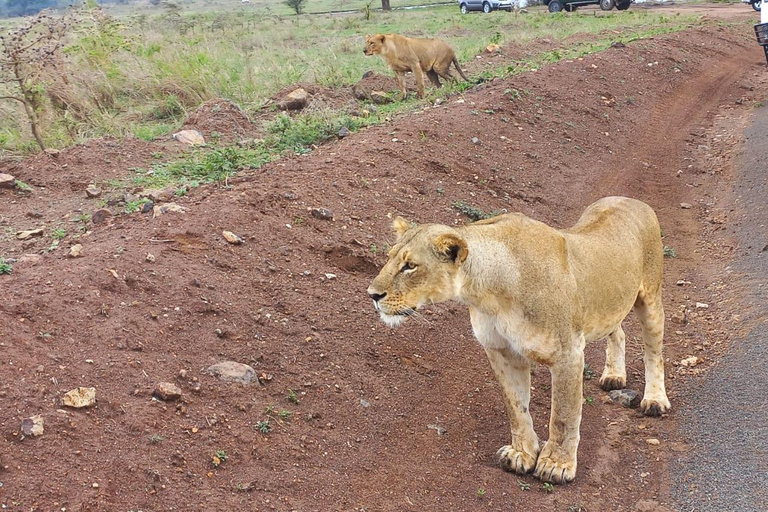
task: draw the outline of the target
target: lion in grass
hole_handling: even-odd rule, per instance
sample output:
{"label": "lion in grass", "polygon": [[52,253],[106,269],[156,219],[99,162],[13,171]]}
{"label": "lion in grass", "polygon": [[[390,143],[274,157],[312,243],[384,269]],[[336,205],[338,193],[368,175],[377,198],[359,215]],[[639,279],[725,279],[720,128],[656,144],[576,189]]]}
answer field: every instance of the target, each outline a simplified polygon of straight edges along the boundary
{"label": "lion in grass", "polygon": [[[582,385],[585,342],[608,337],[605,367],[599,382],[603,390],[622,389],[626,384],[624,319],[633,308],[640,319],[644,346],[645,388],[640,410],[647,416],[659,416],[671,409],[665,388],[662,349],[664,322],[662,299],[663,248],[660,227],[654,211],[641,201],[620,197],[606,197],[589,206],[574,226],[560,231],[516,212],[458,227],[435,224],[415,225],[398,216],[393,225],[398,239],[388,254],[388,261],[367,290],[382,320],[391,327],[400,325],[423,305],[456,299],[468,305],[473,332],[485,350],[504,397],[511,426],[511,442],[497,451],[502,468],[519,474],[532,471],[542,481],[562,483],[575,479],[582,409]],[[548,441],[540,445],[529,411],[531,361],[548,366],[552,379],[552,403]]]}
{"label": "lion in grass", "polygon": [[417,98],[424,98],[424,73],[436,87],[441,88],[440,77],[452,81],[456,80],[450,69],[451,63],[465,80],[470,81],[465,75],[460,67],[453,50],[445,41],[438,39],[429,39],[411,38],[395,34],[377,34],[370,36],[366,36],[366,45],[363,53],[368,56],[377,54],[383,57],[395,74],[402,94],[402,99],[406,99],[405,73],[409,71],[413,72],[417,85]]}

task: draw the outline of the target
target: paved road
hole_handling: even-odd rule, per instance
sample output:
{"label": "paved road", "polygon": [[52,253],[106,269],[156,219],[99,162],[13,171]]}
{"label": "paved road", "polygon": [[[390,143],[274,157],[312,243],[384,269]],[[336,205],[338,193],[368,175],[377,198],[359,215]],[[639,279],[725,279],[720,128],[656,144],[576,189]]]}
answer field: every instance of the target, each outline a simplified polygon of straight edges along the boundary
{"label": "paved road", "polygon": [[768,138],[768,107],[755,112],[753,124],[745,131],[746,151],[739,163],[739,176],[734,185],[734,197],[741,197],[742,209],[750,214],[736,229],[734,234],[742,251],[733,269],[749,275],[746,301],[757,306],[744,320],[755,326],[743,339],[735,339],[732,350],[708,373],[707,379],[691,390],[691,398],[679,412],[680,436],[695,445],[693,451],[673,463],[671,469],[672,485],[678,510],[682,512],[768,512],[768,388],[768,247]]}

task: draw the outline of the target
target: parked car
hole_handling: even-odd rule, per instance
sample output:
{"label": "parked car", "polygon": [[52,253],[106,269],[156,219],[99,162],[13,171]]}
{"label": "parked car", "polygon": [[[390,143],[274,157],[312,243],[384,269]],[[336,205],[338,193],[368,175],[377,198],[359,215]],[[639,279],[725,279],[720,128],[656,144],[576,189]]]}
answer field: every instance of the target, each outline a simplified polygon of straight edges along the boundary
{"label": "parked car", "polygon": [[458,0],[461,13],[465,14],[470,11],[480,11],[487,13],[497,10],[504,10],[511,13],[513,7],[511,0]]}
{"label": "parked car", "polygon": [[549,12],[559,12],[564,10],[569,11],[574,11],[578,7],[586,5],[599,5],[601,10],[608,11],[615,7],[619,10],[627,10],[633,0],[544,0],[544,4],[548,6]]}
{"label": "parked car", "polygon": [[761,9],[762,0],[742,0],[743,3],[747,3],[751,5],[754,10],[759,12]]}

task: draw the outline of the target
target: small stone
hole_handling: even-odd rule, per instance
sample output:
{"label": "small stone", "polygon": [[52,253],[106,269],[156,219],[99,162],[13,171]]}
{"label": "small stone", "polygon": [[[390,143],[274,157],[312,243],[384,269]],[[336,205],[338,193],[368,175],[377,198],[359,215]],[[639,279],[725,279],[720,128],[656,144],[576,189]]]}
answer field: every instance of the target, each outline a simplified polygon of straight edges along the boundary
{"label": "small stone", "polygon": [[68,253],[68,257],[72,258],[76,258],[80,256],[83,248],[84,247],[80,244],[76,244],[72,246],[71,246],[69,251]]}
{"label": "small stone", "polygon": [[151,189],[143,190],[137,195],[141,198],[146,198],[150,200],[155,203],[162,202],[166,202],[174,198],[176,194],[174,188],[165,188],[163,189]]}
{"label": "small stone", "polygon": [[649,438],[645,440],[648,445],[656,446],[660,445],[660,441],[658,439],[654,438]]}
{"label": "small stone", "polygon": [[102,192],[99,188],[92,184],[90,184],[86,189],[86,193],[87,197],[91,198],[95,198],[100,196]]}
{"label": "small stone", "polygon": [[446,101],[442,98],[437,98],[439,99],[436,99],[433,105],[436,107],[441,105]]}
{"label": "small stone", "polygon": [[610,48],[624,48],[626,45],[624,43],[617,41],[616,42],[612,42],[610,46],[612,47]]}
{"label": "small stone", "polygon": [[362,101],[368,99],[370,95],[369,91],[364,87],[358,84],[352,86],[352,95],[357,99]]}
{"label": "small stone", "polygon": [[325,275],[326,279],[331,280],[336,279],[336,274],[330,273],[326,273]]}
{"label": "small stone", "polygon": [[641,402],[641,397],[636,391],[629,389],[623,389],[619,390],[612,390],[609,394],[611,401],[627,408],[638,408]]}
{"label": "small stone", "polygon": [[96,392],[95,388],[80,387],[69,391],[62,398],[63,405],[75,408],[81,408],[93,406],[96,401]]}
{"label": "small stone", "polygon": [[44,431],[43,417],[40,415],[34,415],[29,417],[22,420],[21,429],[22,433],[26,436],[32,436],[34,437],[43,435]]}
{"label": "small stone", "polygon": [[111,211],[105,208],[103,208],[94,212],[91,217],[92,224],[98,225],[103,223],[111,219],[112,215]]}
{"label": "small stone", "polygon": [[153,201],[149,200],[142,203],[141,207],[140,212],[145,214],[153,211],[155,205]]}
{"label": "small stone", "polygon": [[314,217],[321,220],[333,220],[334,217],[332,212],[328,209],[324,208],[310,208],[310,214]]}
{"label": "small stone", "polygon": [[178,400],[181,396],[181,389],[173,383],[165,382],[161,382],[157,384],[153,394],[158,398],[165,401],[169,401]]}
{"label": "small stone", "polygon": [[250,366],[240,363],[232,361],[225,361],[211,366],[206,370],[212,375],[226,382],[237,382],[245,384],[251,383],[256,377],[255,370]]}
{"label": "small stone", "polygon": [[308,104],[309,94],[304,88],[298,88],[285,96],[277,103],[277,107],[281,110],[301,110]]}
{"label": "small stone", "polygon": [[53,148],[46,148],[44,151],[46,154],[54,158],[58,156],[61,152],[60,150]]}
{"label": "small stone", "polygon": [[182,130],[172,135],[173,139],[181,143],[188,145],[205,145],[205,140],[203,136],[199,131],[195,130]]}
{"label": "small stone", "polygon": [[10,189],[14,188],[15,184],[15,177],[10,174],[0,173],[0,189]]}
{"label": "small stone", "polygon": [[22,231],[17,233],[16,238],[20,240],[26,240],[33,237],[38,237],[43,235],[43,228],[38,228],[38,229]]}
{"label": "small stone", "polygon": [[151,263],[155,262],[156,258],[155,257],[152,253],[147,253],[147,254],[145,258],[146,261]]}
{"label": "small stone", "polygon": [[337,136],[338,135],[339,138],[344,138],[349,135],[350,135],[351,132],[350,131],[347,127],[343,126],[339,129]]}
{"label": "small stone", "polygon": [[370,98],[375,104],[380,105],[392,103],[393,100],[386,93],[382,91],[372,91],[370,94]]}
{"label": "small stone", "polygon": [[696,309],[708,309],[709,307],[709,305],[705,303],[699,302],[697,302],[696,305]]}
{"label": "small stone", "polygon": [[692,205],[688,203],[680,203],[680,207],[683,209],[691,209],[692,207]]}
{"label": "small stone", "polygon": [[361,397],[360,402],[362,406],[362,407],[367,408],[371,406],[370,402],[369,402],[363,398],[362,399]]}
{"label": "small stone", "polygon": [[484,51],[489,54],[496,53],[500,51],[500,47],[498,44],[492,43],[486,47]]}
{"label": "small stone", "polygon": [[699,364],[701,360],[696,356],[688,356],[680,361],[680,366],[692,368]]}
{"label": "small stone", "polygon": [[237,235],[230,231],[224,231],[223,230],[222,235],[228,243],[235,245],[239,245],[243,243],[244,241],[241,237]]}
{"label": "small stone", "polygon": [[92,486],[92,488],[97,489],[99,488],[99,484],[97,483],[93,483]]}
{"label": "small stone", "polygon": [[157,217],[170,212],[181,213],[186,213],[186,208],[179,205],[175,203],[167,203],[162,205],[154,205],[153,210],[153,218]]}
{"label": "small stone", "polygon": [[478,144],[480,143],[479,138],[475,137],[474,138],[473,136],[471,140],[473,144]]}

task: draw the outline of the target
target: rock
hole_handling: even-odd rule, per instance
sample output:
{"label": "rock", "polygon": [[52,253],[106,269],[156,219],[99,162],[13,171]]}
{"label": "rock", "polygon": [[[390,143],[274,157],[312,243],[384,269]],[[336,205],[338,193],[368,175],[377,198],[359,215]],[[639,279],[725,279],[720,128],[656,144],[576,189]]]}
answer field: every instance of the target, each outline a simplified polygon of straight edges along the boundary
{"label": "rock", "polygon": [[277,107],[282,110],[301,110],[308,104],[309,96],[308,92],[302,88],[298,88],[285,96],[277,103]]}
{"label": "rock", "polygon": [[347,127],[343,126],[339,129],[337,136],[338,135],[339,138],[343,138],[349,135],[350,135],[350,131]]}
{"label": "rock", "polygon": [[38,228],[38,229],[22,231],[17,233],[16,238],[20,240],[26,240],[33,237],[39,237],[43,235],[43,228]]}
{"label": "rock", "polygon": [[76,258],[82,255],[81,254],[83,247],[81,244],[76,244],[72,246],[71,246],[69,251],[68,253],[68,257],[75,258]]}
{"label": "rock", "polygon": [[60,150],[53,148],[46,148],[44,151],[46,154],[54,158],[59,156],[61,152]]}
{"label": "rock", "polygon": [[362,75],[362,79],[364,79],[370,77],[374,75],[374,73],[372,70],[368,70]]}
{"label": "rock", "polygon": [[636,391],[629,389],[623,389],[619,390],[612,390],[609,394],[611,401],[627,408],[638,408],[641,402],[641,396]]}
{"label": "rock", "polygon": [[151,253],[147,253],[145,260],[150,263],[155,262],[155,256]]}
{"label": "rock", "polygon": [[167,203],[162,205],[154,205],[153,210],[153,218],[157,217],[170,212],[182,213],[186,213],[186,208],[179,205],[175,203]]}
{"label": "rock", "polygon": [[370,98],[370,93],[367,89],[363,87],[358,84],[352,86],[352,93],[355,98],[362,101]]}
{"label": "rock", "polygon": [[237,382],[245,384],[251,383],[256,377],[255,370],[248,365],[232,361],[226,361],[210,366],[207,370],[209,373],[223,381],[228,382]]}
{"label": "rock", "polygon": [[445,101],[443,98],[439,98],[435,100],[434,105],[436,107],[441,105],[445,103]]}
{"label": "rock", "polygon": [[29,417],[22,420],[21,429],[22,433],[26,436],[32,436],[34,437],[43,435],[44,431],[43,418],[41,415],[34,415]]}
{"label": "rock", "polygon": [[86,193],[87,197],[91,198],[95,198],[100,196],[102,192],[99,188],[92,184],[90,184],[86,189]]}
{"label": "rock", "polygon": [[18,264],[22,264],[30,266],[35,266],[40,263],[43,259],[41,255],[37,254],[23,254],[18,260]]}
{"label": "rock", "polygon": [[611,48],[624,48],[626,45],[624,43],[620,42],[614,42],[610,44]]}
{"label": "rock", "polygon": [[143,190],[137,194],[141,198],[146,198],[155,203],[161,202],[165,202],[169,201],[175,197],[175,188],[165,188],[163,189],[151,189]]}
{"label": "rock", "polygon": [[325,208],[310,208],[310,214],[314,217],[321,220],[333,220],[334,217],[332,211]]}
{"label": "rock", "polygon": [[660,441],[658,439],[654,438],[649,438],[645,440],[648,445],[656,446],[660,445]]}
{"label": "rock", "polygon": [[181,396],[181,389],[173,383],[165,382],[161,382],[156,385],[153,395],[158,398],[165,401],[169,401],[178,400]]}
{"label": "rock", "polygon": [[476,145],[480,143],[479,139],[477,137],[473,137],[471,140],[473,144],[477,144]]}
{"label": "rock", "polygon": [[112,214],[110,210],[105,208],[100,208],[102,209],[97,210],[93,213],[91,217],[91,221],[96,225],[102,224],[112,218]]}
{"label": "rock", "polygon": [[701,360],[698,357],[694,356],[688,356],[680,361],[680,366],[692,368],[699,364]]}
{"label": "rock", "polygon": [[392,103],[393,100],[383,91],[372,91],[370,94],[370,99],[376,104],[380,105]]}
{"label": "rock", "polygon": [[181,143],[188,145],[205,145],[205,140],[203,136],[199,131],[195,130],[182,130],[172,135],[173,139]]}
{"label": "rock", "polygon": [[696,305],[696,309],[708,309],[709,307],[709,305],[705,303],[699,302],[697,302]]}
{"label": "rock", "polygon": [[14,176],[4,173],[0,173],[0,189],[10,189],[14,188],[15,184],[15,180]]}
{"label": "rock", "polygon": [[500,52],[500,47],[498,44],[492,43],[486,47],[484,51],[489,54],[494,53]]}
{"label": "rock", "polygon": [[93,406],[96,401],[96,392],[95,388],[80,387],[69,391],[63,396],[62,401],[65,406],[76,408],[81,408]]}
{"label": "rock", "polygon": [[153,211],[155,206],[154,202],[150,200],[145,202],[141,205],[141,208],[140,212],[145,214]]}
{"label": "rock", "polygon": [[330,273],[325,273],[325,278],[329,280],[332,280],[337,278],[336,274]]}
{"label": "rock", "polygon": [[680,207],[683,209],[691,209],[692,207],[692,205],[688,203],[680,203]]}
{"label": "rock", "polygon": [[223,231],[222,234],[226,241],[231,244],[238,245],[242,244],[244,241],[241,237],[237,235],[230,231]]}

